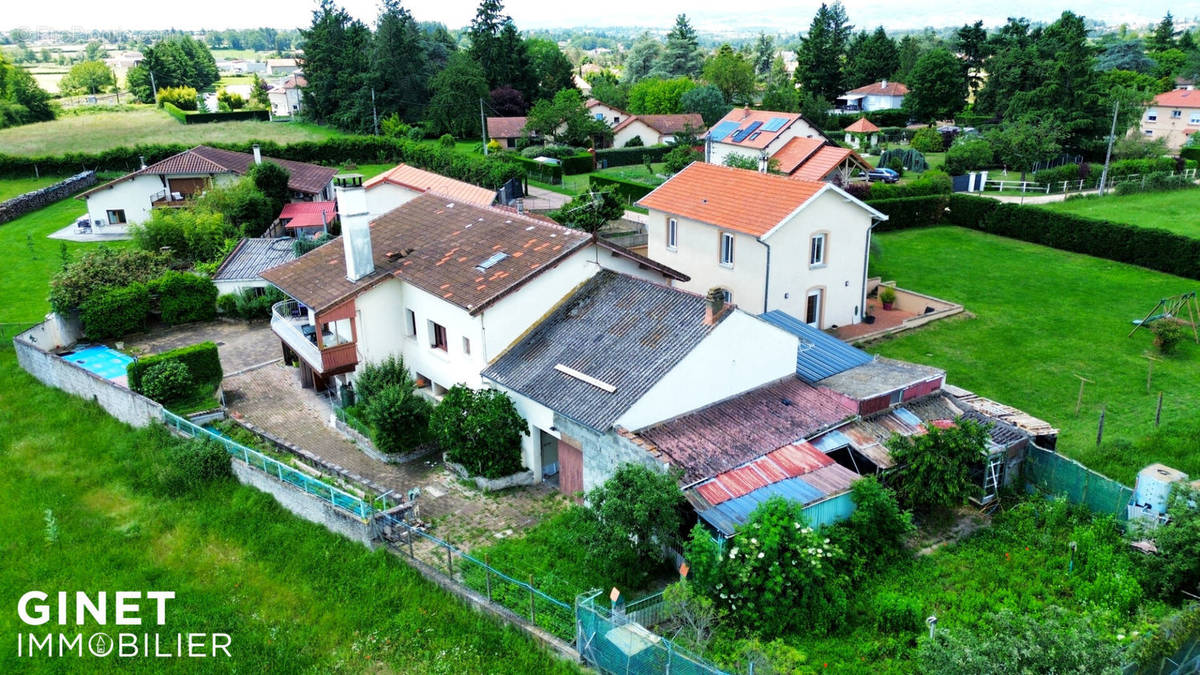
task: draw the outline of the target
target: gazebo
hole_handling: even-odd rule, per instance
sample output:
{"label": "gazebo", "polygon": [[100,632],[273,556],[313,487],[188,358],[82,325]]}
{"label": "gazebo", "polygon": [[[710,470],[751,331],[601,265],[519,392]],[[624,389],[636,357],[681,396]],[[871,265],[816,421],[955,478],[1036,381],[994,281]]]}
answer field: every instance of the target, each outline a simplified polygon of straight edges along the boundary
{"label": "gazebo", "polygon": [[868,148],[872,146],[877,145],[880,128],[865,118],[865,116],[860,118],[844,129],[845,133],[845,142],[857,149],[860,149],[861,144],[869,138],[869,143],[865,143]]}

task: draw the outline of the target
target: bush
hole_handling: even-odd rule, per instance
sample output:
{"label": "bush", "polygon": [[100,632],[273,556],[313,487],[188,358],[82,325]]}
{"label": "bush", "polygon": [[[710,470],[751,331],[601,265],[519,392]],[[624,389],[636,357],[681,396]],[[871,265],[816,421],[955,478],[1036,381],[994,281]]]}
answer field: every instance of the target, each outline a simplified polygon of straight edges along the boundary
{"label": "bush", "polygon": [[186,496],[206,484],[214,482],[232,475],[230,457],[224,447],[212,440],[172,439],[166,450],[164,460],[160,465],[159,486],[169,496]]}
{"label": "bush", "polygon": [[230,225],[222,214],[203,207],[196,208],[154,209],[149,219],[130,228],[134,246],[153,254],[168,249],[167,254],[174,260],[184,264],[213,261],[223,252],[226,240],[235,237],[238,229]]}
{"label": "bush", "polygon": [[969,172],[993,166],[994,152],[990,143],[982,138],[960,141],[952,146],[947,150],[944,169],[950,175],[962,175]]}
{"label": "bush", "polygon": [[212,186],[196,202],[196,210],[207,210],[221,214],[229,225],[243,236],[250,237],[260,236],[274,221],[279,214],[274,200],[262,192],[255,184],[253,178],[242,178],[227,186]]}
{"label": "bush", "polygon": [[171,359],[159,362],[147,369],[143,376],[141,386],[141,393],[155,401],[166,404],[179,400],[190,394],[193,384],[193,380],[186,366],[178,360]]}
{"label": "bush", "polygon": [[920,603],[914,598],[891,592],[880,592],[873,597],[872,608],[874,616],[874,625],[877,631],[887,634],[913,633],[921,630],[925,624],[921,609]]}
{"label": "bush", "polygon": [[183,111],[198,111],[198,94],[196,89],[191,87],[168,87],[158,90],[158,103],[161,108],[166,104],[170,104]]}
{"label": "bush", "polygon": [[[915,530],[910,513],[901,509],[893,491],[885,487],[872,475],[853,482],[852,497],[856,507],[848,519],[832,528],[840,534],[836,537],[847,557],[851,577],[859,578],[869,572],[883,568],[908,555],[907,542]],[[880,294],[880,300],[886,301],[882,294],[893,290],[889,287],[884,287]]]}
{"label": "bush", "polygon": [[918,130],[914,133],[909,145],[914,149],[923,153],[940,152],[944,150],[943,140],[941,134],[935,129],[926,127]]}
{"label": "bush", "polygon": [[960,416],[951,429],[941,429],[927,423],[925,434],[909,437],[893,434],[885,446],[891,451],[896,467],[889,476],[889,486],[894,489],[900,502],[910,509],[926,513],[959,505],[978,492],[980,488],[970,477],[971,468],[979,462],[987,446],[987,426]]}
{"label": "bush", "polygon": [[168,325],[174,325],[198,321],[205,321],[213,319],[216,313],[217,288],[208,278],[191,274],[171,271],[156,280],[160,301],[162,321]]}
{"label": "bush", "polygon": [[952,179],[942,171],[927,171],[918,179],[908,184],[896,183],[890,184],[882,182],[868,183],[870,200],[932,195],[949,195],[952,191]]}
{"label": "bush", "polygon": [[163,258],[155,253],[131,248],[114,249],[103,246],[86,252],[55,274],[51,282],[50,304],[56,312],[65,315],[81,307],[91,295],[108,288],[123,287],[136,282],[147,282],[161,274],[165,266]]}
{"label": "bush", "polygon": [[1185,337],[1184,328],[1172,318],[1163,318],[1154,322],[1152,329],[1154,336],[1154,342],[1160,353],[1167,355],[1173,354]]}
{"label": "bush", "polygon": [[194,383],[216,386],[223,377],[223,370],[221,365],[217,346],[212,342],[205,342],[142,358],[127,365],[127,376],[129,388],[142,394],[142,380],[147,369],[158,363],[169,360],[176,360],[186,365]]}
{"label": "bush", "polygon": [[665,170],[669,173],[677,173],[685,168],[693,162],[702,160],[703,156],[700,152],[696,151],[689,147],[681,145],[674,148],[664,156]]}
{"label": "bush", "polygon": [[221,314],[246,320],[269,319],[271,315],[271,308],[275,303],[288,299],[286,295],[273,286],[269,286],[265,288],[246,288],[236,293],[219,296],[216,301],[217,309]]}
{"label": "bush", "polygon": [[387,359],[377,363],[371,362],[365,364],[357,370],[354,380],[354,389],[357,402],[364,405],[370,402],[376,394],[390,387],[412,387],[413,379],[402,358],[390,355]]}
{"label": "bush", "polygon": [[145,284],[136,282],[126,286],[104,288],[91,294],[79,307],[83,332],[90,340],[99,341],[120,337],[144,329],[150,310],[150,292]]}
{"label": "bush", "polygon": [[1171,190],[1193,188],[1197,187],[1191,180],[1182,175],[1175,175],[1165,172],[1157,172],[1144,175],[1140,179],[1135,179],[1117,183],[1114,190],[1117,195],[1124,195],[1148,192],[1166,191]]}
{"label": "bush", "polygon": [[589,187],[594,190],[603,189],[609,189],[624,202],[630,204],[634,203],[655,189],[655,186],[647,185],[642,183],[611,177],[594,174],[589,177]]}
{"label": "bush", "polygon": [[475,391],[462,385],[455,385],[445,395],[430,417],[430,432],[451,461],[462,465],[473,475],[489,478],[499,478],[522,471],[521,450],[521,436],[529,434],[528,426],[505,393],[494,390]]}
{"label": "bush", "polygon": [[264,161],[260,164],[252,165],[247,171],[245,175],[258,191],[267,197],[271,202],[272,219],[276,216],[282,208],[290,199],[291,191],[288,185],[290,178],[290,172],[278,164],[270,161]]}
{"label": "bush", "polygon": [[415,142],[423,141],[425,137],[425,130],[418,126],[413,126],[407,131],[406,135],[409,140]]}
{"label": "bush", "polygon": [[1080,165],[1069,163],[1056,167],[1043,169],[1033,172],[1033,180],[1042,184],[1048,184],[1061,183],[1065,181],[1076,181],[1080,179],[1080,175],[1081,169]]}
{"label": "bush", "polygon": [[445,148],[453,148],[455,145],[455,139],[453,135],[447,133],[440,136],[438,140],[440,147]]}
{"label": "bush", "polygon": [[185,112],[169,102],[165,102],[161,104],[161,106],[165,112],[166,112],[180,123],[187,124],[188,116]]}
{"label": "bush", "polygon": [[677,148],[677,145],[663,145],[647,146],[639,148],[611,148],[596,151],[596,159],[598,164],[604,163],[608,167],[630,166],[644,163],[645,157],[649,155],[651,162],[662,162],[668,153]]}
{"label": "bush", "polygon": [[884,167],[891,169],[896,172],[898,176],[903,176],[905,172],[905,166],[902,158],[893,156],[885,164],[881,161]]}
{"label": "bush", "polygon": [[392,384],[374,393],[362,407],[364,420],[371,430],[371,438],[379,452],[392,454],[409,452],[426,443],[429,437],[429,421],[433,406],[428,400],[416,393],[411,380],[404,384]]}
{"label": "bush", "polygon": [[678,486],[675,475],[660,473],[640,464],[623,464],[602,484],[589,492],[587,502],[598,517],[604,534],[602,551],[593,551],[597,557],[614,557],[633,560],[637,570],[644,571],[653,565],[665,561],[664,551],[679,544],[682,524],[682,510],[686,505],[686,501]]}
{"label": "bush", "polygon": [[938,225],[944,220],[946,206],[950,203],[951,195],[937,195],[905,197],[890,199],[870,199],[867,204],[887,215],[889,220],[880,223],[874,228],[874,232],[884,232],[905,229]]}
{"label": "bush", "polygon": [[640,147],[644,147],[644,142],[640,136],[634,136],[625,143],[622,147],[627,148]]}

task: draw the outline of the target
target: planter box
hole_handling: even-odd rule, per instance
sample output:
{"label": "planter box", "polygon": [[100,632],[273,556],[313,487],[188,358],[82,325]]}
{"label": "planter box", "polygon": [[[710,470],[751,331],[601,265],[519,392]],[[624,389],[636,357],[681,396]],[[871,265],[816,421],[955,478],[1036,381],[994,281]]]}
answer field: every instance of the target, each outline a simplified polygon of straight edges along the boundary
{"label": "planter box", "polygon": [[443,455],[443,460],[448,469],[460,478],[473,481],[480,490],[487,492],[496,491],[518,486],[534,485],[536,476],[533,471],[525,471],[494,479],[489,479],[478,476],[471,476],[467,469],[462,465],[452,462]]}

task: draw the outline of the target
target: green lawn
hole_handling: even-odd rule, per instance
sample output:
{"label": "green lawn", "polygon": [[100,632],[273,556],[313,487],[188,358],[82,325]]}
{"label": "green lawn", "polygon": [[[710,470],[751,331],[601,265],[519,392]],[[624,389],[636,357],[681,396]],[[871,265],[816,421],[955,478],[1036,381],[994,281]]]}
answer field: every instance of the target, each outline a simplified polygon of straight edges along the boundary
{"label": "green lawn", "polygon": [[[1200,238],[1200,189],[1187,189],[1165,192],[1146,193],[1121,196],[1111,195],[1100,198],[1083,198],[1051,203],[1038,207],[1077,215],[1146,227],[1163,229],[1187,236]],[[1171,252],[1162,252],[1167,256]]]}
{"label": "green lawn", "polygon": [[243,142],[253,140],[270,140],[282,143],[317,141],[341,135],[337,130],[305,123],[277,123],[261,121],[239,121],[192,125],[183,125],[162,111],[152,108],[144,108],[133,111],[101,113],[67,117],[52,121],[26,125],[0,130],[0,149],[6,154],[25,156],[61,155],[70,152],[93,153],[116,147],[160,143],[179,143],[193,145],[214,142]]}
{"label": "green lawn", "polygon": [[[1138,469],[1158,460],[1192,474],[1200,473],[1200,427],[1194,417],[1200,406],[1200,345],[1185,341],[1178,354],[1154,363],[1152,392],[1146,390],[1148,355],[1155,353],[1150,332],[1143,330],[1128,338],[1132,319],[1143,317],[1161,297],[1196,289],[1197,282],[1096,258],[1092,258],[958,228],[945,227],[889,233],[876,237],[881,253],[872,256],[872,273],[897,281],[900,286],[963,304],[974,318],[952,318],[868,347],[870,352],[945,368],[950,382],[1024,410],[1061,428],[1058,450],[1130,486]],[[1157,392],[1164,391],[1163,420],[1179,442],[1148,446],[1155,450],[1134,453],[1128,445],[1152,433]],[[1079,416],[1074,413],[1079,384],[1076,374],[1090,379]],[[1104,445],[1096,448],[1097,423],[1102,407],[1106,407]]]}
{"label": "green lawn", "polygon": [[4,201],[28,192],[51,185],[61,180],[65,177],[57,176],[43,176],[39,178],[35,178],[4,180],[0,180],[0,201]]}
{"label": "green lawn", "polygon": [[[456,600],[385,551],[374,552],[284,511],[270,496],[228,478],[181,497],[165,493],[157,477],[163,457],[164,432],[136,431],[118,422],[95,405],[41,385],[18,367],[12,348],[0,346],[0,488],[6,496],[0,508],[0,522],[7,534],[0,546],[5,565],[0,570],[0,595],[13,601],[28,590],[110,592],[172,590],[164,626],[141,627],[131,632],[158,632],[173,646],[175,632],[227,633],[232,637],[231,660],[129,659],[120,664],[139,672],[232,670],[250,672],[400,672],[447,673],[574,672],[576,667],[551,655],[523,633]],[[66,662],[55,659],[17,661],[10,647],[0,657],[3,672],[117,671],[117,660]],[[44,635],[48,629],[19,626],[16,612],[5,612],[0,627],[9,637],[21,631]],[[97,629],[93,623],[82,628],[85,638]]]}

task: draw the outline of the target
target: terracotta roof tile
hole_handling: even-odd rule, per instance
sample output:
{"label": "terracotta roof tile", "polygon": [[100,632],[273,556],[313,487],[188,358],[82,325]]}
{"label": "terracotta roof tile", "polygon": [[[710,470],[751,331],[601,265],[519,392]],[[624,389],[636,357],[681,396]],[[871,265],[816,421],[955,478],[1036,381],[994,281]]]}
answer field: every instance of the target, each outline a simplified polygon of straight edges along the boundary
{"label": "terracotta roof tile", "polygon": [[661,211],[755,236],[761,236],[772,229],[824,187],[822,183],[805,181],[717,165],[695,162],[639,201],[640,206]]}
{"label": "terracotta roof tile", "polygon": [[798,137],[788,140],[771,158],[778,161],[777,170],[785,174],[790,174],[815,152],[825,145],[824,139],[818,138],[811,138]]}
{"label": "terracotta roof tile", "polygon": [[800,165],[791,175],[793,179],[805,181],[822,181],[843,163],[849,159],[861,169],[868,172],[871,166],[851,149],[828,145],[821,148],[813,155]]}
{"label": "terracotta roof tile", "polygon": [[284,205],[278,217],[281,221],[285,219],[290,221],[283,226],[286,228],[300,228],[321,226],[333,220],[337,217],[336,201],[315,201],[313,202],[293,202]]}
{"label": "terracotta roof tile", "polygon": [[526,117],[487,117],[487,130],[489,139],[510,138],[518,138],[524,135],[525,131]]}
{"label": "terracotta roof tile", "polygon": [[372,178],[364,183],[364,188],[368,190],[375,186],[387,182],[421,192],[434,192],[461,203],[468,203],[480,206],[489,206],[496,199],[496,193],[486,188],[404,164],[399,165]]}
{"label": "terracotta roof tile", "polygon": [[1177,107],[1200,107],[1200,90],[1175,89],[1158,95],[1154,97],[1154,103],[1158,105]]}
{"label": "terracotta roof tile", "polygon": [[871,122],[864,116],[860,118],[845,128],[844,131],[855,133],[872,133],[877,132],[881,129]]}
{"label": "terracotta roof tile", "polygon": [[684,130],[690,127],[698,133],[705,128],[702,116],[696,112],[688,114],[636,115],[627,118],[613,128],[614,133],[635,122],[639,121],[661,134],[666,135],[671,135]]}
{"label": "terracotta roof tile", "polygon": [[881,81],[853,89],[846,93],[852,94],[894,96],[903,96],[908,94],[909,90],[907,86],[901,83],[895,82],[885,82]]}

